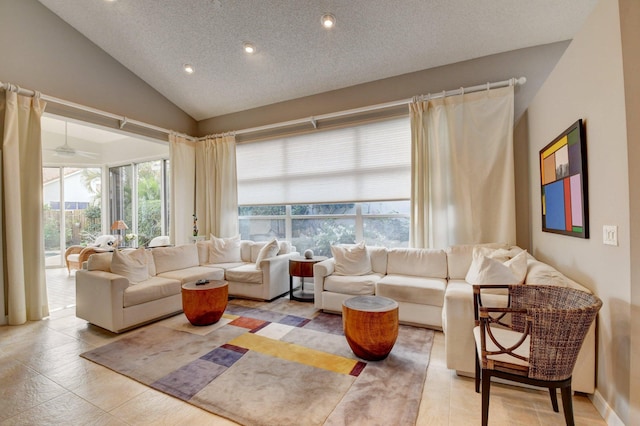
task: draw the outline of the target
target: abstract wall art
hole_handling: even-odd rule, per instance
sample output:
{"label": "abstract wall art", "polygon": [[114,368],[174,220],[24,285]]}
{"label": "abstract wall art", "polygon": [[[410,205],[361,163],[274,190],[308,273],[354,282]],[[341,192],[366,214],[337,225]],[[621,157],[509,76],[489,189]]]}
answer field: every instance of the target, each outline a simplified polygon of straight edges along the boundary
{"label": "abstract wall art", "polygon": [[586,135],[581,118],[540,151],[541,200],[542,204],[542,231],[549,232],[583,238],[589,238],[588,210],[588,193]]}

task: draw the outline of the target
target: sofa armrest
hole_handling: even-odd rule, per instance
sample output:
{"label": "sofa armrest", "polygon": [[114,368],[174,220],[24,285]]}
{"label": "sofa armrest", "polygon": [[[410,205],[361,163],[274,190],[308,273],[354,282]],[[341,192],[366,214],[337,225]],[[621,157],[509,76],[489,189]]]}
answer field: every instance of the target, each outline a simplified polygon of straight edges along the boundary
{"label": "sofa armrest", "polygon": [[295,252],[291,252],[262,260],[259,265],[262,272],[262,285],[264,286],[266,294],[264,299],[268,300],[272,299],[286,292],[289,284],[289,259],[294,256],[299,256],[299,253]]}
{"label": "sofa armrest", "polygon": [[95,325],[116,332],[123,330],[124,317],[123,312],[124,292],[129,286],[129,280],[122,276],[108,272],[96,270],[97,271],[77,270],[76,275],[76,316],[86,320]]}
{"label": "sofa armrest", "polygon": [[335,262],[334,258],[329,258],[325,260],[314,264],[314,306],[319,309],[323,308],[322,307],[322,293],[324,289],[324,281],[326,277],[334,273],[335,269]]}

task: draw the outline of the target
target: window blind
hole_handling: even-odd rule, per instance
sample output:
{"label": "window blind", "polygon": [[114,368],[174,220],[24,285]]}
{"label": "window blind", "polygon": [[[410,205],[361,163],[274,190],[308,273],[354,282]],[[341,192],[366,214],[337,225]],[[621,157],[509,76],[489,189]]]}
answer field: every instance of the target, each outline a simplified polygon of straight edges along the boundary
{"label": "window blind", "polygon": [[238,190],[238,205],[293,204],[344,202],[408,199],[410,195],[411,142],[409,117],[404,117],[383,121],[257,142],[238,144],[236,148]]}

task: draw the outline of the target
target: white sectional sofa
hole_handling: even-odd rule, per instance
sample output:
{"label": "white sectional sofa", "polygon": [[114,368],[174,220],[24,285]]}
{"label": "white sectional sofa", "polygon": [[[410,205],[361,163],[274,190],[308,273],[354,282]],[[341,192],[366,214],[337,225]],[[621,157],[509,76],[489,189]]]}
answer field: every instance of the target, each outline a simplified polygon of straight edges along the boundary
{"label": "white sectional sofa", "polygon": [[[474,315],[472,285],[465,280],[472,264],[474,245],[463,245],[450,247],[444,250],[410,249],[387,249],[380,247],[366,247],[371,263],[370,273],[359,275],[347,275],[336,273],[336,259],[330,258],[314,265],[315,307],[328,312],[341,313],[343,300],[358,295],[382,295],[396,300],[399,305],[399,318],[402,323],[440,329],[444,331],[447,366],[462,375],[474,376],[475,366],[475,344],[473,335]],[[572,386],[575,391],[593,393],[595,389],[595,322],[585,340],[575,367]],[[526,270],[523,284],[559,285],[572,287],[585,291],[590,291],[550,266],[525,253],[526,259]],[[484,296],[483,300],[495,306],[506,306],[506,295]],[[482,245],[490,249],[510,251],[510,256],[516,256],[522,249],[499,244]]]}
{"label": "white sectional sofa", "polygon": [[[227,280],[229,284],[229,294],[234,296],[269,300],[286,293],[289,285],[288,256],[298,253],[290,252],[291,246],[287,244],[279,244],[275,254],[256,263],[260,250],[267,242],[238,241],[239,261],[227,263],[210,263],[209,245],[204,242],[173,247],[161,247],[150,249],[125,250],[114,254],[110,252],[90,255],[85,268],[76,272],[76,316],[98,326],[117,333],[178,313],[182,311],[181,285],[198,279]],[[117,274],[112,270],[113,262],[117,263]],[[123,269],[122,259],[131,264]]]}
{"label": "white sectional sofa", "polygon": [[402,323],[442,329],[442,310],[447,282],[447,262],[446,253],[442,250],[366,247],[371,261],[371,272],[363,275],[342,275],[334,273],[336,263],[333,257],[314,265],[314,302],[316,307],[328,312],[341,313],[343,301],[356,295],[377,295],[389,297],[397,301],[399,305],[399,318]]}

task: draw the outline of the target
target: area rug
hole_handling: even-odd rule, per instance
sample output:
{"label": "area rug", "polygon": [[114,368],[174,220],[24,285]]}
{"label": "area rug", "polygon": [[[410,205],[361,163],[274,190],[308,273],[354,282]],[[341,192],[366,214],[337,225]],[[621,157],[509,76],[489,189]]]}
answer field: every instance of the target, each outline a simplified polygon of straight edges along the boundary
{"label": "area rug", "polygon": [[211,412],[245,425],[412,425],[416,422],[434,334],[432,330],[400,325],[397,343],[388,357],[381,361],[363,361],[352,353],[343,334],[341,316],[316,312],[308,317],[293,315],[286,312],[248,307],[230,302],[223,317],[217,324],[203,327],[191,326],[183,314],[129,333],[123,338],[85,353],[81,356],[149,386]]}

